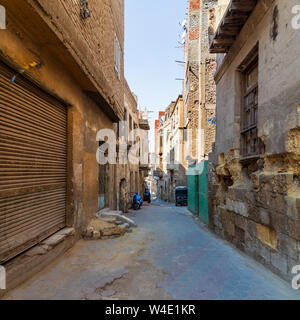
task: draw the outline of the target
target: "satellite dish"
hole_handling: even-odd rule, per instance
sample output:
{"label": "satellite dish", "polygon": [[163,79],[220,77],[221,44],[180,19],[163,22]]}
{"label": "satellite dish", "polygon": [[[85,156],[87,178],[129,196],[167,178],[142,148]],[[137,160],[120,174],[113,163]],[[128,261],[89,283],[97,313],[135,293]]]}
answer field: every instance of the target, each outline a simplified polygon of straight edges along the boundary
{"label": "satellite dish", "polygon": [[185,30],[187,22],[187,21],[188,20],[184,19],[181,25],[183,29],[184,28]]}

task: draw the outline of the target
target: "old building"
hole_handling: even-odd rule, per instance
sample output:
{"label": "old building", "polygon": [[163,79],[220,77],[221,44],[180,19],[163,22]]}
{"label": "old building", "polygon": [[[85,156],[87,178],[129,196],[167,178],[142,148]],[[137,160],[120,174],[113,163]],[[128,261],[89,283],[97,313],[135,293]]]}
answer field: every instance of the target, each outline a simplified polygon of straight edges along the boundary
{"label": "old building", "polygon": [[[105,143],[105,139],[97,139],[97,132],[102,129],[111,129],[117,135],[119,121],[123,120],[127,111],[130,125],[139,127],[136,99],[128,87],[124,78],[124,0],[114,0],[64,1],[0,0],[6,12],[6,29],[0,31],[0,216],[0,263],[7,269],[7,287],[10,289],[34,274],[67,249],[80,237],[82,231],[99,210],[105,207],[120,209],[120,191],[124,178],[133,182],[136,190],[140,178],[139,165],[129,168],[131,178],[122,166],[115,163],[99,164],[96,157],[98,148]],[[117,147],[113,153],[119,158]]]}
{"label": "old building", "polygon": [[185,121],[184,116],[183,102],[182,95],[179,95],[176,101],[172,102],[165,111],[164,113],[160,112],[159,114],[160,118],[156,128],[157,134],[156,132],[157,146],[156,144],[157,166],[155,172],[155,176],[159,178],[158,183],[158,187],[159,197],[163,200],[170,202],[174,202],[175,198],[174,197],[175,188],[179,186],[186,186],[187,182],[187,178],[186,174],[187,164],[184,156],[185,152],[184,147],[184,125]]}
{"label": "old building", "polygon": [[212,167],[209,186],[210,192],[210,228],[223,237],[285,279],[292,278],[292,267],[300,264],[300,186],[299,182],[300,170],[300,106],[300,76],[298,71],[300,66],[299,52],[300,31],[293,27],[293,9],[300,1],[263,0],[259,1],[250,0],[244,1],[233,0],[229,4],[212,40],[210,51],[218,54],[218,65],[215,77],[217,92],[216,139],[213,152],[210,156]]}
{"label": "old building", "polygon": [[183,89],[184,112],[186,121],[185,126],[187,130],[186,139],[189,146],[189,151],[186,157],[191,167],[188,172],[189,206],[190,211],[199,216],[204,222],[208,223],[207,189],[206,178],[206,171],[208,156],[215,138],[215,114],[216,98],[214,76],[216,68],[216,55],[209,52],[209,40],[216,28],[216,21],[222,1],[212,0],[189,0],[188,15],[186,23],[184,27],[186,35],[185,46],[185,77]]}

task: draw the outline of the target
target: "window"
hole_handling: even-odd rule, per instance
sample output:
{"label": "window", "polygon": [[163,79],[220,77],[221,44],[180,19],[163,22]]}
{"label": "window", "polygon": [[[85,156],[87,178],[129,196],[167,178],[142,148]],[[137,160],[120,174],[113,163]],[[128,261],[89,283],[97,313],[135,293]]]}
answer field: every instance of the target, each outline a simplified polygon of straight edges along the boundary
{"label": "window", "polygon": [[119,79],[120,81],[121,75],[121,50],[119,41],[116,35],[115,38],[115,46],[114,44],[115,50],[115,69],[117,73]]}
{"label": "window", "polygon": [[258,56],[257,53],[245,69],[242,74],[243,80],[243,87],[241,118],[241,153],[243,158],[246,158],[258,156],[262,153],[262,149],[263,145],[261,140],[259,139],[258,134],[257,122],[258,108]]}
{"label": "window", "polygon": [[133,117],[129,116],[129,128],[130,132],[131,132],[133,128],[132,125],[132,118]]}

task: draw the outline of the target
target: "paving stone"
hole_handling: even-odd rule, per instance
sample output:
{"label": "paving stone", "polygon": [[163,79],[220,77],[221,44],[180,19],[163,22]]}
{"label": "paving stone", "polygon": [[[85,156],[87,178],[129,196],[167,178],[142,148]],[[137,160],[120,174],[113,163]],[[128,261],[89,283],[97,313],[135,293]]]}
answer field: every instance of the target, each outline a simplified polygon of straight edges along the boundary
{"label": "paving stone", "polygon": [[[96,241],[92,242],[80,241],[58,262],[21,287],[11,292],[8,299],[76,299],[79,294],[84,299],[84,294],[80,288],[90,288],[87,298],[92,300],[107,299],[94,291],[110,290],[104,287],[124,275],[131,266],[137,268],[147,265],[153,270],[150,277],[145,273],[140,274],[142,285],[146,279],[153,284],[153,278],[162,273],[164,277],[157,279],[159,290],[154,292],[159,300],[161,293],[167,294],[173,299],[189,300],[206,299],[245,299],[249,300],[258,299],[300,299],[300,292],[295,292],[291,287],[290,282],[285,282],[251,258],[238,250],[203,227],[197,225],[192,217],[184,215],[185,209],[161,202],[154,206],[144,207],[142,213],[136,215],[136,221],[139,226],[138,232],[134,232],[126,237],[106,242]],[[252,245],[254,255],[258,255],[268,260],[268,250],[251,234],[245,229],[245,244]],[[280,269],[288,275],[292,265],[297,261],[287,257],[286,261],[272,252],[272,263],[275,271]],[[128,287],[124,287],[119,282],[116,297],[123,291],[123,295],[130,294]],[[147,298],[147,290],[141,286],[139,290]],[[132,258],[131,251],[140,252],[137,258]],[[113,270],[112,265],[120,266],[120,270]],[[118,254],[121,250],[125,250],[123,257]],[[140,266],[135,265],[140,261]],[[134,295],[135,299],[141,298]]]}
{"label": "paving stone", "polygon": [[106,290],[101,292],[101,296],[106,297],[110,297],[115,295],[116,293],[116,291],[114,290]]}
{"label": "paving stone", "polygon": [[283,255],[279,253],[276,253],[272,252],[271,255],[271,263],[275,268],[279,270],[282,275],[287,275],[288,270],[288,266],[287,259],[288,261],[288,256]]}

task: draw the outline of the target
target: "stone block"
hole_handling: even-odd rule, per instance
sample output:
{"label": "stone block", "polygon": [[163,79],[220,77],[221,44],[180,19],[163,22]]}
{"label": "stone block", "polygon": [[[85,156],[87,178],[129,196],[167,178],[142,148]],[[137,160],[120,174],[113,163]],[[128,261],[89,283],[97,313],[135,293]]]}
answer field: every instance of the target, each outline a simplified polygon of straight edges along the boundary
{"label": "stone block", "polygon": [[263,263],[268,265],[269,264],[271,263],[271,254],[272,250],[271,248],[267,246],[262,243],[260,243],[260,245],[258,247],[258,254],[260,258],[259,260],[261,261],[261,259]]}
{"label": "stone block", "polygon": [[101,236],[106,237],[111,236],[120,235],[126,232],[126,231],[128,224],[122,224],[124,225],[117,226],[110,228],[106,228],[102,230],[101,231]]}
{"label": "stone block", "polygon": [[300,219],[300,195],[299,193],[295,193],[285,197],[285,199],[287,206],[287,214],[290,218],[295,219],[295,220]]}
{"label": "stone block", "polygon": [[247,226],[247,219],[244,217],[239,215],[235,215],[235,225],[239,228],[245,231]]}
{"label": "stone block", "polygon": [[279,213],[275,211],[270,211],[271,222],[270,223],[271,227],[277,231],[282,233],[287,234],[289,233],[288,221],[288,217],[286,215]]}
{"label": "stone block", "polygon": [[270,265],[272,248],[271,248],[263,243],[258,239],[246,231],[245,234],[245,252],[250,255],[256,260],[265,265]]}
{"label": "stone block", "polygon": [[267,191],[272,192],[278,194],[286,195],[289,191],[293,190],[294,186],[293,181],[293,174],[291,173],[275,173],[271,172],[273,173],[264,173],[260,174],[259,179],[259,188],[263,191]]}
{"label": "stone block", "polygon": [[250,232],[246,230],[245,233],[245,252],[250,255],[253,256],[255,255],[257,246],[256,244],[257,240]]}
{"label": "stone block", "polygon": [[47,253],[47,249],[43,246],[38,246],[40,245],[36,246],[29,250],[25,253],[26,256],[31,257],[38,255],[43,255]]}
{"label": "stone block", "polygon": [[271,209],[277,211],[277,212],[286,213],[286,209],[287,207],[285,197],[284,195],[278,193],[274,193],[269,191],[259,191],[254,193],[254,202],[256,206],[261,207],[265,209]]}
{"label": "stone block", "polygon": [[248,203],[252,203],[254,199],[252,192],[250,192],[250,189],[243,186],[244,187],[239,187],[233,186],[228,188],[228,198],[232,200],[237,201]]}
{"label": "stone block", "polygon": [[73,228],[65,228],[63,229],[56,233],[56,234],[60,235],[71,236],[75,234],[75,229]]}
{"label": "stone block", "polygon": [[247,222],[247,226],[246,230],[249,234],[250,235],[252,236],[250,237],[257,237],[257,228],[256,225],[258,224],[253,221],[249,220]]}
{"label": "stone block", "polygon": [[278,244],[276,231],[266,226],[260,224],[256,224],[256,229],[257,237],[260,241],[266,245],[267,245],[275,250],[277,249],[277,246]]}
{"label": "stone block", "polygon": [[226,209],[233,212],[237,213],[245,217],[248,217],[248,206],[244,203],[239,201],[235,201],[228,198],[226,202]]}
{"label": "stone block", "polygon": [[277,252],[272,252],[271,255],[271,265],[275,267],[280,273],[281,274],[286,276],[288,273],[288,257],[285,255],[281,254]]}
{"label": "stone block", "polygon": [[63,241],[66,237],[66,235],[56,234],[55,234],[41,243],[44,245],[46,245],[52,248],[53,247],[54,247]]}
{"label": "stone block", "polygon": [[279,232],[277,234],[278,245],[278,249],[280,252],[281,253],[287,255],[292,258],[297,259],[297,241],[294,239],[286,235]]}
{"label": "stone block", "polygon": [[260,208],[259,211],[259,223],[264,224],[262,225],[270,226],[271,220],[270,213],[264,209]]}
{"label": "stone block", "polygon": [[92,238],[93,236],[94,228],[93,227],[89,227],[86,229],[85,236],[87,238]]}
{"label": "stone block", "polygon": [[101,292],[101,296],[106,297],[110,297],[115,295],[116,293],[116,291],[114,290],[105,290]]}
{"label": "stone block", "polygon": [[260,214],[259,209],[258,207],[250,206],[248,210],[248,217],[249,219],[258,223],[260,223]]}
{"label": "stone block", "polygon": [[288,222],[288,235],[292,238],[297,239],[295,240],[300,240],[300,219],[295,220],[290,218],[287,218]]}
{"label": "stone block", "polygon": [[101,235],[100,231],[95,231],[94,229],[93,234],[93,239],[94,239],[96,240],[101,239]]}
{"label": "stone block", "polygon": [[296,266],[300,265],[300,261],[299,259],[295,259],[291,257],[288,257],[288,270],[287,274],[288,276],[288,280],[291,281],[295,276],[296,275],[292,273],[293,268]]}
{"label": "stone block", "polygon": [[228,221],[224,224],[223,225],[224,229],[230,236],[234,237],[235,235],[235,226],[233,222],[232,221]]}
{"label": "stone block", "polygon": [[260,181],[259,177],[261,173],[252,173],[250,176],[252,183],[253,189],[255,190],[259,189],[259,179]]}
{"label": "stone block", "polygon": [[299,240],[295,241],[297,242],[297,255],[300,262],[300,241]]}

